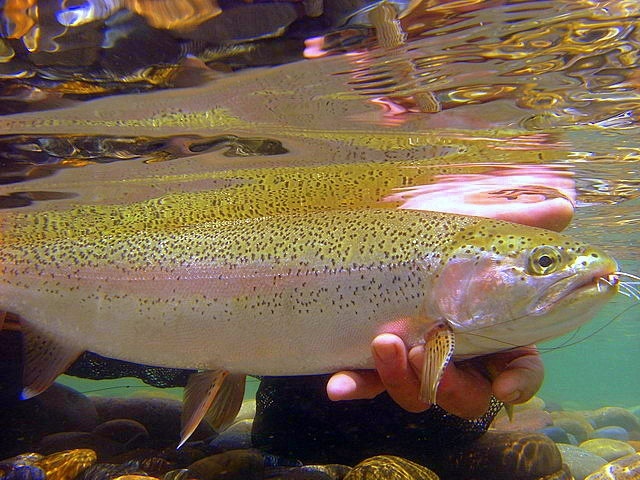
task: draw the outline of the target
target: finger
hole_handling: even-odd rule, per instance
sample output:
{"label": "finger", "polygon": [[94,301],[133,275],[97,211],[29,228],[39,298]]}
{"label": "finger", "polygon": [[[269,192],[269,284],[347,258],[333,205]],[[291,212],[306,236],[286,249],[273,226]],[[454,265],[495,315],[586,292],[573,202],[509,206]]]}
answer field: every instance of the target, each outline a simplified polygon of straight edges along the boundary
{"label": "finger", "polygon": [[328,382],[326,389],[329,398],[334,401],[344,400],[365,399],[373,398],[383,392],[385,388],[378,375],[375,371],[342,371],[332,375]]}
{"label": "finger", "polygon": [[[480,371],[470,366],[456,366],[452,361],[446,368],[439,386],[436,397],[438,405],[451,414],[467,419],[478,418],[486,412],[489,406],[491,395],[491,383]],[[424,355],[424,348],[420,346],[412,348],[409,354],[410,362],[416,372],[421,371]]]}
{"label": "finger", "polygon": [[375,338],[372,344],[372,351],[377,371],[382,383],[393,400],[404,409],[411,412],[421,412],[427,409],[428,405],[420,400],[419,396],[420,386],[420,380],[409,363],[404,342],[397,336],[390,334],[382,334]]}
{"label": "finger", "polygon": [[521,403],[525,402],[534,396],[541,386],[544,378],[544,366],[542,360],[535,347],[529,347],[525,349],[519,349],[504,359],[499,358],[493,359],[488,359],[489,362],[496,362],[499,364],[494,364],[495,371],[498,372],[493,381],[493,394],[500,400],[506,403]]}

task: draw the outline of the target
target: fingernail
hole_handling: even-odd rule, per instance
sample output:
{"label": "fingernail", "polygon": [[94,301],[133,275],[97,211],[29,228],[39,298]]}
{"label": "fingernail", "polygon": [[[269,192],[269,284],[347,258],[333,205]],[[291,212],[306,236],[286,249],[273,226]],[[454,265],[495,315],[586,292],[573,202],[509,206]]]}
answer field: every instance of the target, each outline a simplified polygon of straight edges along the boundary
{"label": "fingernail", "polygon": [[382,363],[386,364],[390,364],[395,362],[397,355],[395,347],[393,344],[383,344],[381,345],[377,345],[375,351],[378,358]]}

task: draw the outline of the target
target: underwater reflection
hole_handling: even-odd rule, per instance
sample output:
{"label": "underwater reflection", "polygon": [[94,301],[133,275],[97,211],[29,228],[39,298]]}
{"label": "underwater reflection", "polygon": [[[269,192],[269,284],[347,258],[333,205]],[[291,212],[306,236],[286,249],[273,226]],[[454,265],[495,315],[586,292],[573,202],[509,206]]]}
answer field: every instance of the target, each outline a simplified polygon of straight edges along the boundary
{"label": "underwater reflection", "polygon": [[512,167],[500,167],[482,174],[460,174],[436,175],[432,184],[398,188],[383,200],[394,202],[402,202],[399,208],[447,212],[496,218],[526,225],[539,226],[560,232],[569,224],[573,216],[576,194],[572,172],[552,166],[538,165],[520,165]]}

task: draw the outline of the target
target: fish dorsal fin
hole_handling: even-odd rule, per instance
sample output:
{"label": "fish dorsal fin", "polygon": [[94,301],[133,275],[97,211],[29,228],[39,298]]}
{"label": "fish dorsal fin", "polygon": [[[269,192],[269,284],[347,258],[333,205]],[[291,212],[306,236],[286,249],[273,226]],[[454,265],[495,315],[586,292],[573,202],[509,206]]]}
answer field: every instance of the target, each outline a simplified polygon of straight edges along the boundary
{"label": "fish dorsal fin", "polygon": [[23,334],[24,352],[23,384],[22,399],[29,399],[41,393],[49,387],[55,380],[60,375],[79,357],[83,350],[78,348],[65,345],[35,330],[25,322],[21,322],[21,329]]}
{"label": "fish dorsal fin", "polygon": [[421,375],[420,397],[422,401],[431,405],[436,403],[436,398],[437,390],[445,369],[451,360],[455,347],[455,336],[453,331],[447,326],[443,324],[438,324],[429,330],[425,335],[425,352]]}
{"label": "fish dorsal fin", "polygon": [[191,374],[184,391],[181,438],[178,449],[184,444],[197,427],[206,414],[207,419],[215,429],[219,430],[229,425],[235,418],[241,406],[244,393],[244,375],[231,375],[227,370],[213,370]]}

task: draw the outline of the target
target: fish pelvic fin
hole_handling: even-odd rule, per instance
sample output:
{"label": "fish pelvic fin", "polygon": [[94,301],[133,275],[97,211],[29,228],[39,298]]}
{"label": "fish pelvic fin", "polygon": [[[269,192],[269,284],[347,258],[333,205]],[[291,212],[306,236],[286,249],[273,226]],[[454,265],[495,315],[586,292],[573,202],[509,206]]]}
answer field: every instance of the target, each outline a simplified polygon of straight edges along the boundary
{"label": "fish pelvic fin", "polygon": [[245,375],[232,374],[225,370],[221,369],[194,373],[189,378],[184,393],[182,416],[181,438],[177,448],[181,447],[197,428],[203,418],[217,431],[223,430],[232,423],[240,409],[243,400],[245,385]]}
{"label": "fish pelvic fin", "polygon": [[505,412],[510,422],[513,422],[514,414],[514,405],[512,404],[505,403],[503,404],[505,411]]}
{"label": "fish pelvic fin", "polygon": [[445,369],[451,360],[455,347],[455,336],[451,328],[444,324],[440,323],[430,329],[425,335],[425,352],[421,375],[420,398],[423,402],[431,405],[436,403],[437,390],[443,375]]}
{"label": "fish pelvic fin", "polygon": [[45,391],[55,380],[58,376],[65,372],[70,365],[83,353],[83,349],[62,344],[33,328],[26,322],[21,322],[21,328],[23,336],[24,350],[23,386],[21,398],[25,400],[33,397]]}

